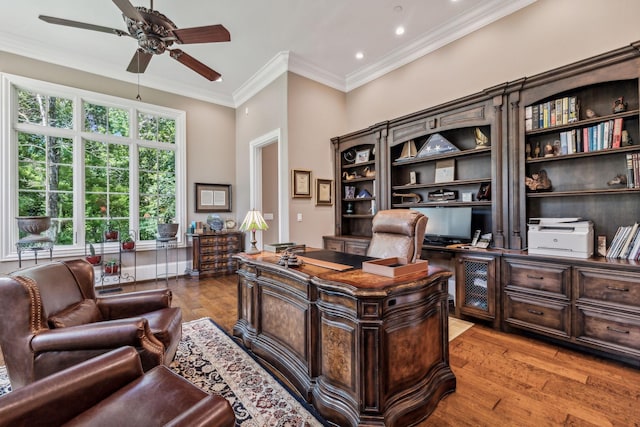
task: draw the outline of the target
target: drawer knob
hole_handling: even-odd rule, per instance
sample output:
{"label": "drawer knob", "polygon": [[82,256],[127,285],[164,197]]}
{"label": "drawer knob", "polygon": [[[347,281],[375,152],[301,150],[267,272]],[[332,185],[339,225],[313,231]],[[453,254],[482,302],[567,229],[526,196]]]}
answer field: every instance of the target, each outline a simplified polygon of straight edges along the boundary
{"label": "drawer knob", "polygon": [[627,292],[630,290],[627,288],[621,288],[613,286],[611,286],[607,285],[606,288],[610,290],[623,292]]}
{"label": "drawer knob", "polygon": [[542,280],[545,278],[542,276],[536,276],[528,274],[527,273],[527,278],[532,279],[538,280]]}
{"label": "drawer knob", "polygon": [[607,330],[613,332],[621,334],[628,334],[631,333],[627,330],[623,330],[615,328],[608,326],[607,325]]}
{"label": "drawer knob", "polygon": [[541,311],[530,309],[527,310],[527,311],[532,314],[541,316],[545,314]]}

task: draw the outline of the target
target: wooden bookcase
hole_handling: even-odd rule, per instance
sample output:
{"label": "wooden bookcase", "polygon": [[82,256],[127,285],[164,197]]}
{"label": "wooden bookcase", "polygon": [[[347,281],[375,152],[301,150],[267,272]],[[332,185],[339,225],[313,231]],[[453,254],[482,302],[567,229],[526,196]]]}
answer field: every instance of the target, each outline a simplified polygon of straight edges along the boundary
{"label": "wooden bookcase", "polygon": [[[618,175],[627,175],[627,154],[640,151],[640,95],[639,91],[640,55],[636,45],[627,47],[525,79],[520,92],[510,97],[518,100],[517,117],[517,137],[512,140],[513,151],[518,153],[510,166],[513,177],[512,219],[511,248],[527,248],[527,220],[537,217],[581,217],[594,223],[594,235],[604,235],[609,245],[619,225],[631,225],[638,220],[638,204],[640,189],[631,189],[624,185],[607,185]],[[584,146],[584,130],[613,121],[622,117],[623,128],[629,135],[634,145],[611,148],[605,143],[601,148],[567,154],[557,153],[558,149],[545,158],[543,146],[561,147],[562,133],[575,132],[577,140]],[[526,125],[527,107],[541,105],[559,99],[575,97],[580,105],[575,121],[536,129]],[[525,178],[545,171],[552,184],[551,191],[534,192],[525,187]],[[624,112],[613,113],[613,105],[620,96],[627,105]],[[591,110],[596,116],[591,118],[586,110]]]}
{"label": "wooden bookcase", "polygon": [[[497,86],[486,91],[389,122],[389,132],[386,142],[389,176],[389,191],[385,191],[386,204],[392,208],[404,208],[450,206],[465,206],[473,208],[473,229],[480,229],[484,233],[492,232],[494,247],[504,247],[504,232],[503,219],[505,211],[504,191],[506,172],[501,166],[504,155],[503,134],[503,124],[506,113],[502,110],[504,86]],[[436,179],[436,167],[445,160],[454,165],[453,179],[440,182]],[[433,154],[427,154],[436,139],[444,138],[458,150]],[[455,199],[435,201],[429,199],[430,193],[436,193],[441,190],[455,192]],[[410,159],[401,158],[406,145],[411,143],[415,144],[417,156]],[[480,132],[488,139],[487,144],[478,146],[476,142],[476,132]],[[484,186],[489,188],[488,199],[478,198],[479,189]],[[411,183],[411,173],[416,174],[416,184]],[[414,197],[400,196],[405,194],[417,195],[419,200]],[[467,192],[467,199],[462,197]]]}
{"label": "wooden bookcase", "polygon": [[[352,253],[365,254],[371,234],[372,219],[378,209],[385,209],[386,205],[378,196],[387,190],[384,181],[386,176],[385,169],[381,166],[384,162],[384,154],[381,149],[381,141],[386,135],[386,123],[382,123],[364,130],[331,139],[334,149],[334,158],[336,190],[335,217],[335,236],[325,237],[325,247]],[[353,187],[352,194],[348,194],[347,187]]]}

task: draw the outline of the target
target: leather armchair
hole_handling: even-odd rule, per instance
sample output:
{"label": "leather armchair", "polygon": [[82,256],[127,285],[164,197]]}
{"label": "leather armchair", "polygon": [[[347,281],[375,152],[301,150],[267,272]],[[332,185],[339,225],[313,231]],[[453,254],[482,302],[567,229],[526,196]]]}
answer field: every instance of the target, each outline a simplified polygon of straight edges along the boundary
{"label": "leather armchair", "polygon": [[6,277],[0,277],[0,343],[11,384],[14,390],[56,372],[121,346],[132,346],[137,348],[144,371],[161,364],[167,365],[172,361],[182,334],[182,316],[180,308],[170,307],[172,295],[169,288],[99,297],[95,294],[93,266],[84,260],[73,260],[38,265],[17,271]]}
{"label": "leather armchair", "polygon": [[0,397],[0,427],[45,425],[58,426],[185,426],[235,426],[235,415],[228,401],[221,396],[208,394],[162,365],[144,373],[136,350],[131,347],[121,347],[59,372]]}
{"label": "leather armchair", "polygon": [[394,209],[390,210],[381,210],[374,217],[372,223],[372,237],[367,252],[368,256],[381,258],[396,257],[405,258],[407,262],[411,263],[420,258],[423,240],[428,218],[421,213],[417,211],[406,209]]}

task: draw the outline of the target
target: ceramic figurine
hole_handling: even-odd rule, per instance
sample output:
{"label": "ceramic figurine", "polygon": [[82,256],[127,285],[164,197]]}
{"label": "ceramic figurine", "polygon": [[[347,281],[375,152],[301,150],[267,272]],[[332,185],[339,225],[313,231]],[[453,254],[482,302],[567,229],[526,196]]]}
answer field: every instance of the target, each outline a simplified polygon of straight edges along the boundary
{"label": "ceramic figurine", "polygon": [[550,191],[552,187],[551,180],[547,176],[546,170],[541,170],[537,173],[532,174],[532,177],[525,177],[525,184],[530,191]]}
{"label": "ceramic figurine", "polygon": [[613,113],[618,113],[626,111],[627,107],[627,103],[624,102],[623,97],[618,97],[614,102],[612,109]]}

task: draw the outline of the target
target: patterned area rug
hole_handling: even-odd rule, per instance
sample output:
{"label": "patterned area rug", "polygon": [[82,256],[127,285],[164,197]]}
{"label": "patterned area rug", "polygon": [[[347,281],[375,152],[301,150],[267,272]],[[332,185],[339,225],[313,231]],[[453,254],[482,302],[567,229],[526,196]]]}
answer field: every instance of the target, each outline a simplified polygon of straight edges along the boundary
{"label": "patterned area rug", "polygon": [[[232,404],[237,420],[236,425],[246,427],[284,426],[288,427],[317,426],[326,425],[312,407],[299,399],[262,367],[231,338],[210,319],[204,318],[183,324],[183,339],[179,345],[176,357],[171,367],[174,371],[205,391],[222,395]],[[0,395],[11,391],[5,366],[0,366]]]}

